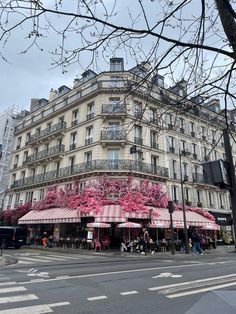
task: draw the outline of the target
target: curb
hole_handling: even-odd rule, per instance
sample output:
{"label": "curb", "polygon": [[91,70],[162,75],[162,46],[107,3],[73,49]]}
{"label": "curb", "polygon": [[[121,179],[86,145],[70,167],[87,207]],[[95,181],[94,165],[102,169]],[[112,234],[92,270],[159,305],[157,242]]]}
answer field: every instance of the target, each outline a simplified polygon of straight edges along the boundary
{"label": "curb", "polygon": [[18,261],[18,259],[12,256],[6,255],[4,255],[0,257],[0,266],[9,265],[16,264]]}

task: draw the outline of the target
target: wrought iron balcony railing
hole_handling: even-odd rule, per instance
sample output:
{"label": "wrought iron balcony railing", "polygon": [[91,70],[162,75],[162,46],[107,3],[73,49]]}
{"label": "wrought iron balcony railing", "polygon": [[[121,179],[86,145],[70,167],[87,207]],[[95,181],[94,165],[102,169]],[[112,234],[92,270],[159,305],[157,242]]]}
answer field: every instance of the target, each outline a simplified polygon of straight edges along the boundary
{"label": "wrought iron balcony railing", "polygon": [[65,146],[63,145],[57,145],[55,146],[50,148],[31,155],[27,157],[24,163],[26,164],[31,163],[32,163],[41,159],[46,159],[44,158],[52,157],[52,156],[64,153],[65,149]]}
{"label": "wrought iron balcony railing", "polygon": [[63,122],[58,123],[52,126],[48,127],[45,129],[30,136],[27,142],[27,144],[30,144],[34,142],[39,140],[40,139],[51,135],[65,130],[67,126],[66,122],[63,121]]}
{"label": "wrought iron balcony railing", "polygon": [[144,144],[143,143],[143,139],[138,137],[134,137],[134,143],[140,145]]}
{"label": "wrought iron balcony railing", "polygon": [[126,106],[127,105],[123,104],[117,103],[119,104],[103,104],[102,107],[102,114],[121,114],[123,115],[127,113]]}
{"label": "wrought iron balcony railing", "polygon": [[168,172],[168,168],[163,167],[141,162],[140,161],[121,159],[115,160],[94,160],[87,162],[55,170],[34,176],[25,178],[20,180],[16,180],[11,186],[11,188],[18,188],[35,184],[39,184],[48,181],[52,180],[65,178],[71,176],[78,175],[91,172],[98,171],[104,172],[117,170],[127,172],[142,173],[151,175],[155,175],[159,177],[168,178],[169,176]]}
{"label": "wrought iron balcony railing", "polygon": [[193,173],[192,176],[193,182],[198,183],[207,184],[212,185],[212,183],[207,177],[202,174],[198,173]]}
{"label": "wrought iron balcony railing", "polygon": [[107,131],[102,131],[101,134],[101,139],[102,141],[106,140],[104,141],[117,140],[126,140],[126,132],[125,134],[124,130],[105,130]]}

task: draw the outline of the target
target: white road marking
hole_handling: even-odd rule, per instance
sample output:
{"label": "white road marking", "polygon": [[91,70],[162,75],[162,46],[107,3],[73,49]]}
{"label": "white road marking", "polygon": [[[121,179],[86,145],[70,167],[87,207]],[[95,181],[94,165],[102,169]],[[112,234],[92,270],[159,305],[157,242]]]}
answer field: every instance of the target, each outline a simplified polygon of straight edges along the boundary
{"label": "white road marking", "polygon": [[50,307],[58,307],[68,305],[70,305],[70,302],[60,302],[58,303],[46,304]]}
{"label": "white road marking", "polygon": [[[201,266],[207,266],[211,263],[203,263],[199,264],[195,264],[197,265],[191,264],[185,264],[169,266],[164,266],[149,268],[137,269],[133,269],[120,271],[116,271],[100,273],[96,273],[80,275],[71,276],[67,279],[69,279],[85,278],[102,276],[113,275],[117,275],[130,273],[143,272],[157,270],[170,269],[174,269],[192,267],[190,268]],[[44,282],[54,281],[58,281],[63,279],[57,278],[52,278],[50,279],[45,279]],[[220,264],[225,263],[223,264],[231,263],[235,263],[235,261],[233,260],[229,260],[231,261],[219,262],[217,263]],[[26,282],[19,282],[19,284],[30,284],[33,282],[29,281],[24,281]]]}
{"label": "white road marking", "polygon": [[33,300],[39,299],[38,298],[36,295],[32,294],[27,294],[25,295],[21,295],[6,297],[0,297],[0,304],[10,303],[17,302]]}
{"label": "white road marking", "polygon": [[236,274],[229,274],[231,275],[227,275],[215,277],[201,279],[185,282],[178,283],[174,284],[160,286],[149,288],[147,289],[151,291],[156,291],[170,288],[182,286],[189,285],[197,283],[205,282],[209,281],[213,281],[219,279],[223,279],[232,277],[236,276]]}
{"label": "white road marking", "polygon": [[90,297],[86,299],[89,301],[93,301],[105,299],[109,298],[106,296],[98,296],[96,297]]}
{"label": "white road marking", "polygon": [[16,287],[4,288],[0,288],[0,293],[5,293],[12,292],[23,291],[27,290],[26,288],[22,286],[20,286]]}
{"label": "white road marking", "polygon": [[18,262],[16,263],[21,264],[33,264],[33,262],[26,261],[18,260]]}
{"label": "white road marking", "polygon": [[4,282],[0,283],[0,287],[1,286],[14,285],[18,283],[15,281],[11,281],[13,282]]}
{"label": "white road marking", "polygon": [[159,273],[161,274],[153,277],[152,276],[153,279],[160,278],[169,278],[167,277],[175,278],[179,278],[183,276],[181,275],[175,275],[171,273]]}
{"label": "white road marking", "polygon": [[232,286],[235,286],[236,284],[236,282],[232,282],[232,283],[223,284],[211,287],[199,289],[191,291],[186,291],[182,293],[178,293],[169,295],[166,295],[166,297],[171,298],[176,298],[184,296],[193,295],[191,294],[196,294],[209,291],[215,290]]}
{"label": "white road marking", "polygon": [[124,296],[129,295],[136,294],[140,293],[137,291],[129,291],[125,292],[121,292],[120,294]]}
{"label": "white road marking", "polygon": [[33,314],[52,313],[53,311],[51,308],[63,306],[71,304],[68,302],[61,302],[59,303],[48,304],[40,305],[29,306],[27,307],[17,308],[5,310],[0,311],[0,314],[18,314],[19,312],[22,314]]}
{"label": "white road marking", "polygon": [[66,256],[62,255],[54,255],[50,254],[52,255],[46,255],[50,257],[53,256],[51,257],[56,257],[66,259],[72,259],[76,260],[84,258],[90,259],[88,258],[92,258],[95,256],[82,255],[76,256],[64,255]]}
{"label": "white road marking", "polygon": [[60,279],[67,279],[71,277],[67,276],[58,276],[55,278]]}
{"label": "white road marking", "polygon": [[52,262],[52,260],[48,260],[42,259],[41,257],[39,258],[38,258],[34,257],[36,258],[28,257],[20,257],[19,262],[20,260],[23,261],[27,260],[25,261],[38,262],[42,262],[46,263],[48,262]]}
{"label": "white road marking", "polygon": [[54,257],[49,256],[51,257],[45,256],[40,255],[40,259],[50,260],[53,261],[51,260],[60,261],[64,261],[65,259],[64,258]]}

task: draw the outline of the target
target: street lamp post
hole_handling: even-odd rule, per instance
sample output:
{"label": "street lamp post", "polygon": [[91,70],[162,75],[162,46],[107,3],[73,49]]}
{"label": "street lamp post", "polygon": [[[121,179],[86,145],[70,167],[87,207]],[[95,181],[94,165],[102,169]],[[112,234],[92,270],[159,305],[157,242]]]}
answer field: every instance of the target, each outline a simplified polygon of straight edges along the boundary
{"label": "street lamp post", "polygon": [[[182,153],[179,148],[179,160],[180,172],[181,190],[182,197],[183,215],[184,227],[185,245],[185,250],[186,254],[189,254],[189,243],[187,227],[186,215],[185,206],[184,192],[184,188],[183,183],[184,183],[182,171]],[[191,153],[185,150],[184,153],[185,157],[187,154],[188,156],[192,154]]]}

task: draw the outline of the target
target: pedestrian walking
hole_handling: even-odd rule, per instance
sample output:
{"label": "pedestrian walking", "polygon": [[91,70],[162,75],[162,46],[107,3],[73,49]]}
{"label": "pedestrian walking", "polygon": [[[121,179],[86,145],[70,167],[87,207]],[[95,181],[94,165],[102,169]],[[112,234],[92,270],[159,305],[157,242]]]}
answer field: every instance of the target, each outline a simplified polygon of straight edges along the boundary
{"label": "pedestrian walking", "polygon": [[193,231],[191,239],[192,241],[192,252],[194,256],[197,252],[198,253],[202,255],[203,254],[201,249],[200,242],[201,238],[199,233],[197,229],[194,229],[194,233]]}

